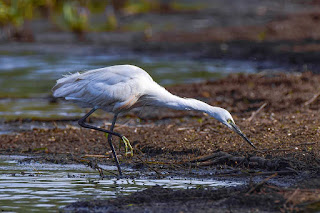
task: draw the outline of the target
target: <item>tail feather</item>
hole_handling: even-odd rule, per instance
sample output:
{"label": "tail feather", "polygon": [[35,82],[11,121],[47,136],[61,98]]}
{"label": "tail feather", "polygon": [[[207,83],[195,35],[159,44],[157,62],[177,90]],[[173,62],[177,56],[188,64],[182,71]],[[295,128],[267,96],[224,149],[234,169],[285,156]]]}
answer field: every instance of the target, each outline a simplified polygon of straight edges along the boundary
{"label": "tail feather", "polygon": [[65,97],[69,94],[73,92],[73,83],[79,80],[80,73],[78,72],[70,75],[67,75],[60,79],[58,79],[56,85],[52,88],[53,96],[56,97]]}

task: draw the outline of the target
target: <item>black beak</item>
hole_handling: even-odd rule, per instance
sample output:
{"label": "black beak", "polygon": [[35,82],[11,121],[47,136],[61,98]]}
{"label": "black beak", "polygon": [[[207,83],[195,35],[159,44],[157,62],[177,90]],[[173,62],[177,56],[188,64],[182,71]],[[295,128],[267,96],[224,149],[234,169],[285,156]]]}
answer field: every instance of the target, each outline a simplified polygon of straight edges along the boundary
{"label": "black beak", "polygon": [[229,123],[232,127],[233,130],[238,134],[247,142],[253,147],[256,149],[257,149],[253,144],[241,131],[234,123],[230,122]]}

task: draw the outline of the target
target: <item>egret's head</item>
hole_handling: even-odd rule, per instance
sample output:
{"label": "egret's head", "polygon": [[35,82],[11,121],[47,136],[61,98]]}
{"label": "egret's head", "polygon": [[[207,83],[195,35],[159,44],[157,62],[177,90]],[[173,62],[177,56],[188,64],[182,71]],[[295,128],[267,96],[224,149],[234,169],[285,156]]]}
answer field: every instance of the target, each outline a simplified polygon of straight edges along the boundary
{"label": "egret's head", "polygon": [[211,115],[214,117],[219,121],[238,134],[247,142],[252,146],[255,148],[256,148],[252,143],[241,131],[236,125],[231,115],[228,111],[224,109],[219,107],[215,107],[214,113]]}

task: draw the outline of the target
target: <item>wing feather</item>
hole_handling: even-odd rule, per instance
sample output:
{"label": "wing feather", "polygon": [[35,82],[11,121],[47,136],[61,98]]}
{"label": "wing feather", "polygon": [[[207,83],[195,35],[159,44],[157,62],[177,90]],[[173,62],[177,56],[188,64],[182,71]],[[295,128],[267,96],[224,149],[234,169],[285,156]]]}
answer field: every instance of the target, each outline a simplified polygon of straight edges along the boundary
{"label": "wing feather", "polygon": [[77,73],[70,75],[58,80],[57,83],[53,89],[53,95],[56,97],[63,97],[80,105],[86,107],[92,107],[97,106],[103,108],[111,105],[115,105],[129,100],[133,97],[140,97],[144,91],[144,82],[147,80],[152,80],[148,73],[137,67],[130,65],[118,65],[115,66],[98,69],[85,72],[81,74]]}

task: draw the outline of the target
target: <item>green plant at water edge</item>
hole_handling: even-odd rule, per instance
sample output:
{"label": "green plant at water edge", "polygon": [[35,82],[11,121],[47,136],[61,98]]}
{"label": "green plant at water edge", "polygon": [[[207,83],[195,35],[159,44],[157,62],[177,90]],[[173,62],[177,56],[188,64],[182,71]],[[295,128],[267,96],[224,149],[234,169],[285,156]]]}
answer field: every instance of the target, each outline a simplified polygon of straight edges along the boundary
{"label": "green plant at water edge", "polygon": [[55,1],[53,0],[10,0],[12,1],[6,0],[0,0],[0,27],[5,28],[3,36],[5,35],[16,40],[32,41],[34,37],[33,34],[28,26],[27,21],[33,19],[36,15],[37,9],[47,7],[50,1]]}
{"label": "green plant at water edge", "polygon": [[0,0],[0,25],[3,26],[8,25],[12,25],[15,27],[19,27],[23,25],[26,19],[32,19],[35,5],[39,4],[40,6],[42,1],[37,2],[33,0],[14,0],[8,1]]}
{"label": "green plant at water edge", "polygon": [[149,0],[131,0],[127,2],[126,3],[126,4],[122,9],[125,13],[130,14],[136,14],[149,12],[156,8],[159,8],[159,3],[157,0],[153,1]]}
{"label": "green plant at water edge", "polygon": [[113,7],[109,6],[107,6],[106,9],[106,30],[113,30],[117,28],[118,24],[118,23]]}
{"label": "green plant at water edge", "polygon": [[0,26],[4,26],[5,25],[9,22],[10,18],[10,14],[9,5],[8,7],[5,3],[4,5],[4,2],[0,1]]}
{"label": "green plant at water edge", "polygon": [[77,2],[65,2],[63,5],[62,13],[64,21],[66,25],[71,31],[80,35],[89,30],[88,19],[89,11],[85,7],[81,7]]}

